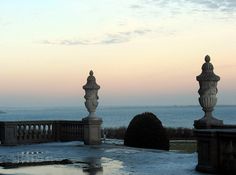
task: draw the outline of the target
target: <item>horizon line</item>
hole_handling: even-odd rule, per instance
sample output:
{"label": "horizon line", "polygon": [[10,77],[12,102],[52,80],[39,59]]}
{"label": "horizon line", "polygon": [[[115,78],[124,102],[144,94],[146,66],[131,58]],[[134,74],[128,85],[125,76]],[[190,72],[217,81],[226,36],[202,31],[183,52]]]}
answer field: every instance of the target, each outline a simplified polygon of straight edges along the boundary
{"label": "horizon line", "polygon": [[[101,108],[114,107],[121,108],[138,107],[202,107],[199,105],[193,104],[195,105],[101,105],[97,107],[97,109]],[[78,105],[80,106],[72,105],[44,105],[46,106],[38,105],[34,105],[32,106],[0,106],[0,110],[6,108],[87,108],[84,106]],[[236,104],[218,104],[220,105],[216,105],[215,108],[220,107],[236,107]]]}

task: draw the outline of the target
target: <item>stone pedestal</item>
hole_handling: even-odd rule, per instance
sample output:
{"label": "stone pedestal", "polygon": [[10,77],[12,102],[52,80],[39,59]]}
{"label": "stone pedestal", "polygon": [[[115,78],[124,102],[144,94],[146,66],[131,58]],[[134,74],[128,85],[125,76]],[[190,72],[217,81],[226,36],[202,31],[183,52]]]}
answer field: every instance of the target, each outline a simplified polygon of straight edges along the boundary
{"label": "stone pedestal", "polygon": [[196,167],[196,170],[202,172],[211,173],[215,173],[218,171],[218,167],[219,157],[218,152],[217,133],[210,130],[195,130],[195,134],[197,141],[198,162],[198,164]]}
{"label": "stone pedestal", "polygon": [[213,117],[207,118],[208,117],[204,117],[204,118],[197,120],[194,121],[194,128],[199,129],[214,128],[218,126],[222,126],[223,125],[223,121],[221,120],[219,120]]}
{"label": "stone pedestal", "polygon": [[95,117],[97,118],[87,117],[86,118],[82,118],[84,119],[82,120],[84,124],[84,144],[87,145],[94,145],[101,144],[101,129],[102,119]]}
{"label": "stone pedestal", "polygon": [[0,144],[9,145],[17,145],[17,127],[16,123],[12,122],[1,122],[0,125]]}
{"label": "stone pedestal", "polygon": [[211,173],[230,174],[236,174],[236,131],[236,127],[232,125],[229,129],[227,126],[222,126],[222,128],[216,129],[197,129],[194,131],[197,141],[198,163],[197,167],[196,165],[196,170],[202,172]]}

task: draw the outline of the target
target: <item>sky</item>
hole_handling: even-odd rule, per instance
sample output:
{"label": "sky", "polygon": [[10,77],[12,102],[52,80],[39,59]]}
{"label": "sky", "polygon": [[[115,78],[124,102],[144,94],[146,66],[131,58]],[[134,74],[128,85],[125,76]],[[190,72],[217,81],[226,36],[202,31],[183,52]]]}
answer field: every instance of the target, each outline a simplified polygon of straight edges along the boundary
{"label": "sky", "polygon": [[102,87],[99,91],[99,105],[120,105],[124,106],[147,105],[198,105],[198,90],[199,86],[195,76],[200,74],[205,55],[210,55],[216,74],[222,77],[218,84],[218,104],[236,105],[236,0],[230,0],[102,0],[42,0],[38,1],[26,0],[0,0],[0,102],[0,106],[84,106],[84,91],[82,87],[85,83],[90,70],[93,70],[98,84]]}

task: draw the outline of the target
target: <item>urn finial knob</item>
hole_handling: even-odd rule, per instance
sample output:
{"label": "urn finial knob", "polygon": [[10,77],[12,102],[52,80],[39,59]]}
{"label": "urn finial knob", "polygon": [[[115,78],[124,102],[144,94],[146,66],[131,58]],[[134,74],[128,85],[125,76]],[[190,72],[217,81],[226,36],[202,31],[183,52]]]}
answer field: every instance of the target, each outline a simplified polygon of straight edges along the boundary
{"label": "urn finial knob", "polygon": [[210,57],[211,56],[207,55],[205,57],[205,62],[209,63],[210,61]]}
{"label": "urn finial knob", "polygon": [[92,75],[93,77],[93,73],[94,74],[92,70],[91,69],[89,73],[91,77]]}

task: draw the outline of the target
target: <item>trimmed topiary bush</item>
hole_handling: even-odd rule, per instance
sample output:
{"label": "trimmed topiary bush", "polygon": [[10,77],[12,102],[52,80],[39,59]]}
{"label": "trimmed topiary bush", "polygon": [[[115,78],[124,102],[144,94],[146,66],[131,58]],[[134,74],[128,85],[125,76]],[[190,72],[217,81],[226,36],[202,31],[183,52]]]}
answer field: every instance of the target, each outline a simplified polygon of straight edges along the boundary
{"label": "trimmed topiary bush", "polygon": [[124,144],[127,146],[143,148],[159,149],[164,150],[169,150],[169,139],[167,135],[167,133],[161,122],[153,113],[147,112],[146,113],[140,114],[135,116],[131,121],[126,131],[124,140]]}

